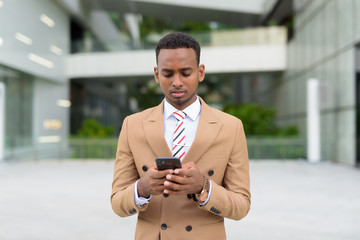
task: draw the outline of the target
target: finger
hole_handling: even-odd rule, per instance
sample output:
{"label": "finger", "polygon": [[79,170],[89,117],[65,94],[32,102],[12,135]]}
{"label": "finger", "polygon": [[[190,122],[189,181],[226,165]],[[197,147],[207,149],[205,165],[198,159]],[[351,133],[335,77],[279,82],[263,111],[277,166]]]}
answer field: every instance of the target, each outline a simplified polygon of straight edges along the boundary
{"label": "finger", "polygon": [[174,171],[174,175],[178,175],[183,177],[187,176],[187,171],[189,170],[183,169],[175,169]]}
{"label": "finger", "polygon": [[187,189],[183,186],[185,185],[174,184],[176,183],[168,182],[166,181],[164,185],[165,185],[165,189],[163,191],[164,193],[171,194],[176,194],[174,195],[182,194],[186,192],[187,194]]}
{"label": "finger", "polygon": [[182,166],[182,169],[185,169],[196,168],[196,166],[193,162],[189,162],[185,164]]}
{"label": "finger", "polygon": [[165,181],[164,184],[165,189],[170,190],[176,191],[180,190],[180,188],[179,184],[174,183],[169,181]]}
{"label": "finger", "polygon": [[184,177],[182,176],[176,175],[172,175],[168,174],[170,175],[166,175],[166,180],[180,184],[189,184],[190,181],[192,180],[185,176]]}
{"label": "finger", "polygon": [[172,191],[179,191],[183,192],[188,191],[190,190],[192,185],[190,184],[179,184],[179,183],[166,180],[164,183],[165,190],[166,189]]}
{"label": "finger", "polygon": [[156,171],[152,172],[151,175],[153,178],[158,179],[165,178],[165,176],[169,174],[173,174],[173,170],[171,170],[167,169],[169,170]]}
{"label": "finger", "polygon": [[163,192],[163,193],[171,195],[177,195],[184,194],[187,192],[185,191],[175,191],[167,189],[166,188]]}
{"label": "finger", "polygon": [[181,169],[176,169],[174,170],[174,174],[188,176],[187,172],[190,171],[197,170],[197,169],[196,165],[192,162],[190,162],[185,164],[184,164]]}
{"label": "finger", "polygon": [[162,178],[149,178],[149,182],[148,180],[149,185],[153,186],[151,187],[159,186],[163,185],[165,180],[167,179],[164,177]]}
{"label": "finger", "polygon": [[191,189],[189,185],[184,185],[173,183],[174,182],[165,181],[164,185],[165,187],[165,189],[163,191],[164,193],[176,195],[183,194],[188,194]]}
{"label": "finger", "polygon": [[165,186],[163,185],[156,187],[152,190],[156,193],[159,194],[163,193],[164,189],[165,191]]}
{"label": "finger", "polygon": [[157,165],[154,165],[150,168],[149,168],[148,172],[159,172],[159,173],[167,171],[173,172],[173,170],[172,169],[158,170],[156,166]]}
{"label": "finger", "polygon": [[177,168],[174,172],[174,175],[176,175],[184,177],[190,177],[194,175],[197,170],[193,168],[189,169],[180,169],[177,171],[176,172]]}
{"label": "finger", "polygon": [[154,195],[155,193],[155,195],[163,193],[163,192],[165,188],[164,184],[160,184],[162,185],[151,185],[149,186],[150,192],[149,190],[150,194]]}

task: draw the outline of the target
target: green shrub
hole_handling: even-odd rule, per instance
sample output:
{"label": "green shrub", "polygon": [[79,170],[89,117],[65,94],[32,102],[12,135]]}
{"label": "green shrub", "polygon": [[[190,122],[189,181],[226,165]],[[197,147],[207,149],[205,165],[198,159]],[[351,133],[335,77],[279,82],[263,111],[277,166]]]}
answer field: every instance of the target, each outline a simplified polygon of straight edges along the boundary
{"label": "green shrub", "polygon": [[223,111],[232,115],[242,120],[246,134],[250,136],[279,136],[283,137],[290,136],[298,136],[298,130],[296,126],[278,127],[275,121],[276,110],[275,109],[259,105],[254,103],[248,104],[234,104],[228,105],[224,107]]}
{"label": "green shrub", "polygon": [[78,130],[77,135],[77,136],[91,138],[102,138],[109,137],[113,135],[115,131],[115,128],[111,126],[104,126],[94,119],[87,119],[82,122],[82,125],[80,129]]}

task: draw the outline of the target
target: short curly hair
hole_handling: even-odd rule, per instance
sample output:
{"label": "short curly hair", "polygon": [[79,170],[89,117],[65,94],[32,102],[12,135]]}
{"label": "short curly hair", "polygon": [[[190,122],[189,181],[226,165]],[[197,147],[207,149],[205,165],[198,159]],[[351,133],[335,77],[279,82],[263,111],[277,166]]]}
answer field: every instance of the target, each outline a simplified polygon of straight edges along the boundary
{"label": "short curly hair", "polygon": [[191,48],[195,51],[196,55],[197,62],[198,66],[200,62],[200,46],[198,42],[191,36],[188,34],[180,32],[175,32],[166,35],[162,38],[160,40],[157,45],[155,50],[156,54],[156,63],[158,63],[158,57],[161,49],[170,49],[187,48]]}

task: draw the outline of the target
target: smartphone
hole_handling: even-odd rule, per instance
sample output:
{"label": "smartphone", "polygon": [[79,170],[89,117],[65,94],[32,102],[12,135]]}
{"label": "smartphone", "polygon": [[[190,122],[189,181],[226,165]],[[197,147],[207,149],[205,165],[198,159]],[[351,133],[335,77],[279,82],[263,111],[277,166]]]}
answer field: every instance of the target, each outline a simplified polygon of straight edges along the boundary
{"label": "smartphone", "polygon": [[181,168],[181,162],[179,158],[177,157],[158,157],[155,159],[158,170],[172,169]]}

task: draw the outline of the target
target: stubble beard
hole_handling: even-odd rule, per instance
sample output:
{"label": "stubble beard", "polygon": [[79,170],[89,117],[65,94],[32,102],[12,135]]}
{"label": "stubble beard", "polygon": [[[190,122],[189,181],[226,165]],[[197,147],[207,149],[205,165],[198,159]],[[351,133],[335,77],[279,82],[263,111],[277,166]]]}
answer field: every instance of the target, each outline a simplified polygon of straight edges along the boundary
{"label": "stubble beard", "polygon": [[[180,100],[182,99],[176,100],[176,99],[174,100],[167,98],[168,102],[172,104],[174,107],[178,106],[176,107],[181,107],[185,105],[190,101],[194,98],[193,97],[197,94],[196,90],[193,94],[186,99],[184,100]],[[189,106],[191,104],[190,102]]]}

